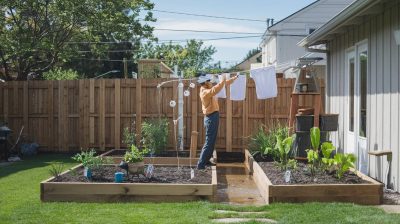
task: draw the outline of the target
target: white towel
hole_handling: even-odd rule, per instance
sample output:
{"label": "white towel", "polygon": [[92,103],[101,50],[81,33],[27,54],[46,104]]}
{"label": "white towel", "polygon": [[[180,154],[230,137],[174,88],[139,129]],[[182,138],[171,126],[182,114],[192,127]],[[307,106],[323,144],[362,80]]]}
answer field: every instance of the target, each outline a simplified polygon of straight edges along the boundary
{"label": "white towel", "polygon": [[239,76],[238,77],[230,86],[230,99],[234,101],[241,101],[245,99],[246,91],[246,75],[241,75],[238,73]]}
{"label": "white towel", "polygon": [[274,66],[270,66],[270,67],[261,68],[252,70],[250,72],[250,77],[254,79],[256,87],[256,92],[258,100],[259,99],[264,99],[276,97],[278,93],[277,89],[277,85],[275,68]]}
{"label": "white towel", "polygon": [[[224,86],[221,90],[221,91],[216,94],[216,97],[219,98],[226,98],[226,91],[225,84]],[[218,75],[219,82],[221,82],[223,78],[223,76],[225,76],[227,80],[228,79],[230,78],[230,74],[228,73],[224,73],[220,75]]]}

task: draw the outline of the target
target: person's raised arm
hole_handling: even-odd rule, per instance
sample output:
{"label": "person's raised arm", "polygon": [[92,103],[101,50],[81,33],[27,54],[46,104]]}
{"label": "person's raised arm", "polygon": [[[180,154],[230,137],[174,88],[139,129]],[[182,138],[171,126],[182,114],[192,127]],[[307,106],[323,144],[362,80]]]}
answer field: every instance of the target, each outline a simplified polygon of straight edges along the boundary
{"label": "person's raised arm", "polygon": [[205,96],[207,97],[211,97],[215,96],[218,92],[220,92],[226,83],[226,78],[227,77],[223,76],[222,80],[217,84],[211,88],[209,89],[207,89],[203,91]]}
{"label": "person's raised arm", "polygon": [[240,75],[237,75],[233,77],[227,80],[226,79],[226,84],[229,85],[235,81],[239,76]]}

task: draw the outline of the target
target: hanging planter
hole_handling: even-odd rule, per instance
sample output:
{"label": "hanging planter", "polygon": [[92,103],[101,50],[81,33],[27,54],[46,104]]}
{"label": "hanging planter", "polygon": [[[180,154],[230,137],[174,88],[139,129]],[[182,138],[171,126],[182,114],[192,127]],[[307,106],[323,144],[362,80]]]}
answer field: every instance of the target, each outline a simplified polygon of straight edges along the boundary
{"label": "hanging planter", "polygon": [[314,116],[312,115],[296,115],[296,132],[299,131],[310,131],[314,124]]}
{"label": "hanging planter", "polygon": [[337,131],[338,129],[338,118],[339,114],[322,114],[324,115],[320,115],[320,127],[321,131]]}

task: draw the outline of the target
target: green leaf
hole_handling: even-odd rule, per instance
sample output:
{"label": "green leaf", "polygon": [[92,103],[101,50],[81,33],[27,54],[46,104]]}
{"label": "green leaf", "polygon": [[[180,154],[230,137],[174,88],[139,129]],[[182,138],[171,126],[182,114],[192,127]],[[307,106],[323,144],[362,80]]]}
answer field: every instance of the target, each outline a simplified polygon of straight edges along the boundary
{"label": "green leaf", "polygon": [[318,127],[314,127],[310,129],[310,131],[311,143],[314,150],[318,150],[320,143],[320,129]]}

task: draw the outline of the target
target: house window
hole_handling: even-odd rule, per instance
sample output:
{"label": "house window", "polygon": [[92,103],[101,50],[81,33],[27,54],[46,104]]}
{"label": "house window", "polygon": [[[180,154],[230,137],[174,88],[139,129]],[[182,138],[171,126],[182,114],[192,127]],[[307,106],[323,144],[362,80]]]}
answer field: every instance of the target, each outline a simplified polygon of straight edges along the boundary
{"label": "house window", "polygon": [[349,130],[350,132],[354,132],[354,87],[355,69],[355,62],[354,58],[350,58],[349,63]]}
{"label": "house window", "polygon": [[367,104],[367,72],[368,56],[367,51],[364,51],[359,53],[359,57],[360,77],[360,109],[359,113],[360,113],[359,131],[359,135],[362,137],[366,137],[366,132]]}

